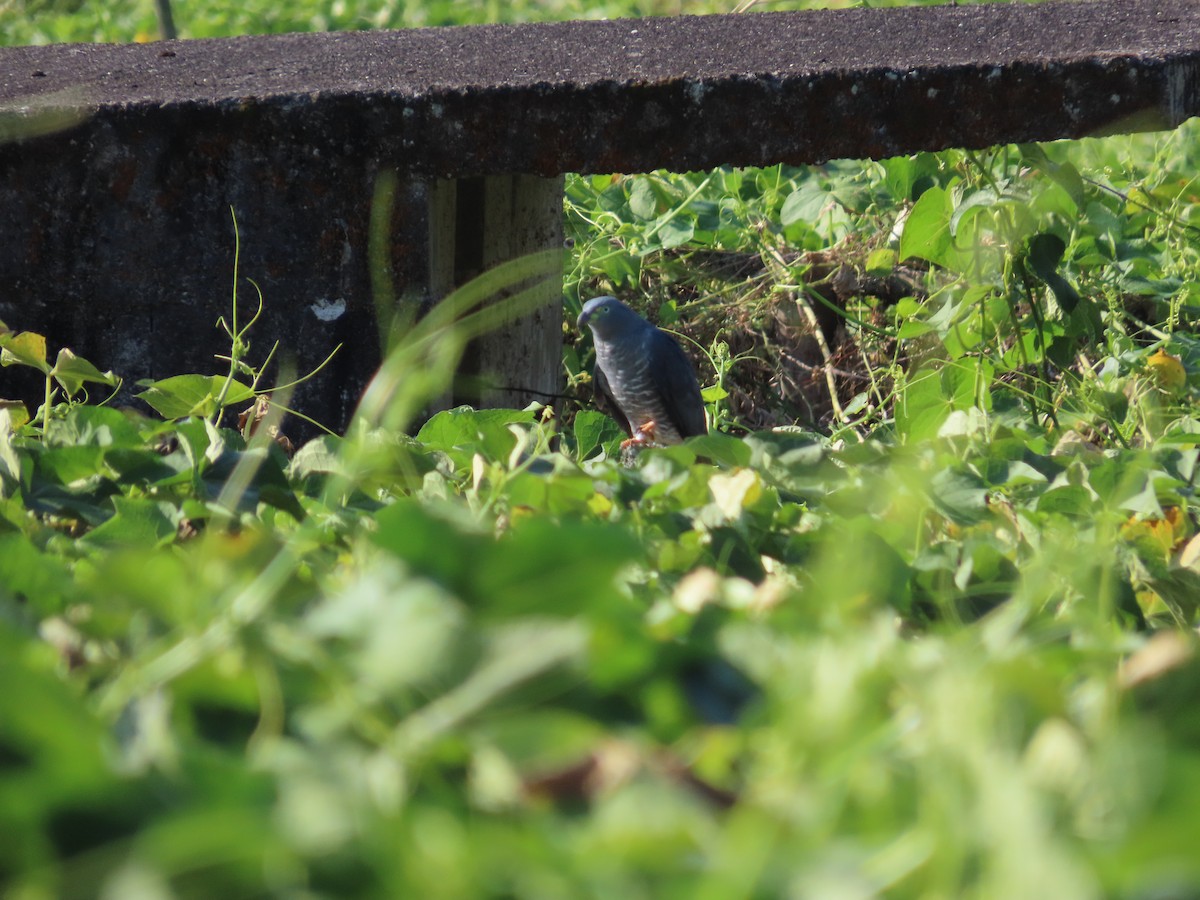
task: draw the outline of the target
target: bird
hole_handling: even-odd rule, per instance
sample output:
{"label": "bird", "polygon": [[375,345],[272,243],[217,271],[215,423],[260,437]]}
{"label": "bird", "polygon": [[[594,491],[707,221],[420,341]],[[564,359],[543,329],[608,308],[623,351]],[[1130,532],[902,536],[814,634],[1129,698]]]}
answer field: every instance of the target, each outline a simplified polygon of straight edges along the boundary
{"label": "bird", "polygon": [[655,326],[614,296],[594,297],[585,303],[577,320],[578,330],[590,327],[594,341],[596,359],[593,380],[599,406],[602,400],[629,438],[622,443],[622,448],[677,444],[689,437],[706,434],[708,430],[700,386],[694,368],[675,339]]}

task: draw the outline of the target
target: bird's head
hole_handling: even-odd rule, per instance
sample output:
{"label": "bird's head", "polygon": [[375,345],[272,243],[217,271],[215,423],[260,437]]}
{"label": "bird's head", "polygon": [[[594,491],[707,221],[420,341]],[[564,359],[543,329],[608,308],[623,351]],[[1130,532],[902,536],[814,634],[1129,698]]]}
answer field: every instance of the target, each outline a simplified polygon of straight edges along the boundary
{"label": "bird's head", "polygon": [[595,336],[602,339],[618,337],[624,333],[647,327],[649,323],[626,305],[613,296],[601,296],[587,300],[577,321],[577,326],[581,331],[585,325],[590,327]]}

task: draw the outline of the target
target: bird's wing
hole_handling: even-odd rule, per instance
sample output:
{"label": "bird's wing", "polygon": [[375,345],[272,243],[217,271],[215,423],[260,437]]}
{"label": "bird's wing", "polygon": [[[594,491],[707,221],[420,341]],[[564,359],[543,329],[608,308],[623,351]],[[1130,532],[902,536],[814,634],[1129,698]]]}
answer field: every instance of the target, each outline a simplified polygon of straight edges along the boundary
{"label": "bird's wing", "polygon": [[632,429],[627,417],[616,401],[611,391],[608,380],[598,363],[593,369],[593,396],[595,404],[600,411],[611,416],[628,435],[632,436]]}
{"label": "bird's wing", "polygon": [[670,420],[682,437],[686,437],[707,434],[707,425],[700,387],[691,362],[675,339],[658,329],[654,329],[650,336],[647,347],[651,376]]}

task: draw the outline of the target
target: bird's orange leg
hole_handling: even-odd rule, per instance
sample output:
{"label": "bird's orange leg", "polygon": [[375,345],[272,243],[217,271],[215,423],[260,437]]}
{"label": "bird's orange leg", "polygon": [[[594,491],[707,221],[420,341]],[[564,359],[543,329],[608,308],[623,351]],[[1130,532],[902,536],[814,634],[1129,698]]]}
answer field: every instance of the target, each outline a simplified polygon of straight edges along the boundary
{"label": "bird's orange leg", "polygon": [[621,443],[621,449],[624,450],[632,446],[642,447],[657,442],[656,431],[657,426],[655,420],[649,420],[634,431],[632,436]]}

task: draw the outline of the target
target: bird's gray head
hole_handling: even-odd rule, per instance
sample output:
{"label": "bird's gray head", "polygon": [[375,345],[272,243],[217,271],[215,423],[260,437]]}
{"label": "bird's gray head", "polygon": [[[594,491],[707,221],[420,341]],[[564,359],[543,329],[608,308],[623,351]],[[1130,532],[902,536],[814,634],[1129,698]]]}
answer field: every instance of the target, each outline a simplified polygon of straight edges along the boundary
{"label": "bird's gray head", "polygon": [[601,296],[587,300],[577,321],[577,326],[581,331],[585,325],[590,326],[595,337],[605,340],[616,338],[652,326],[638,314],[613,296]]}

